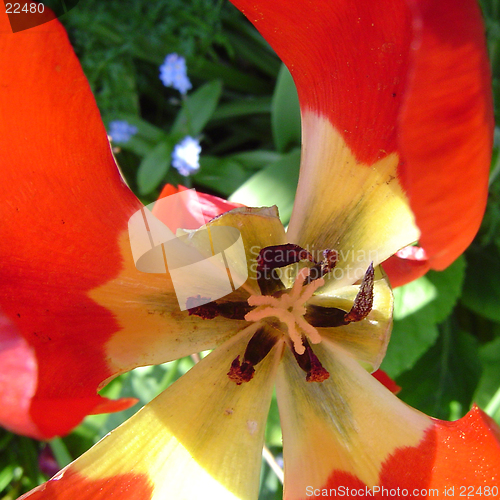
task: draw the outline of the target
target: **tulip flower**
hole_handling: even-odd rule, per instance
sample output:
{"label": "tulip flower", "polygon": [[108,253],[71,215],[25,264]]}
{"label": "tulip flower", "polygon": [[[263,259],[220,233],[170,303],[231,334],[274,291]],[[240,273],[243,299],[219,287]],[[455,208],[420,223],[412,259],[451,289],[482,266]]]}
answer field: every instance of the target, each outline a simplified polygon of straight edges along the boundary
{"label": "tulip flower", "polygon": [[[303,124],[303,150],[299,183],[289,230],[285,233],[275,208],[235,208],[205,223],[205,229],[190,233],[190,245],[206,255],[202,231],[231,227],[240,231],[246,258],[228,260],[235,276],[248,276],[242,286],[223,298],[199,304],[191,296],[182,311],[174,293],[172,270],[162,275],[136,270],[127,223],[142,206],[124,183],[116,167],[91,93],[62,28],[56,21],[12,36],[2,13],[0,95],[3,180],[1,187],[2,240],[0,347],[17,355],[12,363],[0,366],[2,382],[11,378],[13,388],[1,394],[0,419],[6,427],[41,439],[66,433],[88,413],[117,410],[131,401],[106,402],[95,393],[115,376],[138,366],[156,364],[207,349],[215,350],[150,403],[52,479],[21,498],[37,499],[257,499],[264,428],[273,390],[276,385],[284,441],[285,499],[347,495],[400,496],[458,496],[470,488],[496,498],[500,474],[500,430],[477,406],[457,422],[437,421],[407,406],[369,374],[379,367],[391,333],[392,291],[379,265],[417,240],[423,251],[404,251],[415,258],[394,260],[387,267],[391,279],[403,282],[431,268],[444,268],[465,249],[478,228],[485,202],[492,133],[491,93],[480,12],[475,0],[297,1],[234,0],[289,66],[298,88]],[[160,219],[178,218],[156,211]]]}

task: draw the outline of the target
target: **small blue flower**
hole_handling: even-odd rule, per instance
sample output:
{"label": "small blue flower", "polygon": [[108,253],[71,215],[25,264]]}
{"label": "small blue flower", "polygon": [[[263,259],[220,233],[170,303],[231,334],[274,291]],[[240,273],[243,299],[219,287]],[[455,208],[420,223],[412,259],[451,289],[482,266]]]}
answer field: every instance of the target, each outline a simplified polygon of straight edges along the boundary
{"label": "small blue flower", "polygon": [[170,86],[174,88],[184,95],[186,94],[188,90],[192,88],[192,84],[187,76],[187,69],[186,62],[184,58],[175,53],[173,53],[166,56],[164,63],[160,67],[160,78],[165,86]]}
{"label": "small blue flower", "polygon": [[137,133],[138,131],[137,127],[131,125],[125,121],[121,120],[115,120],[109,123],[109,129],[108,134],[113,142],[121,143],[125,143],[129,141],[131,137]]}
{"label": "small blue flower", "polygon": [[198,140],[187,135],[182,141],[175,146],[172,155],[172,166],[178,170],[180,174],[186,177],[198,171],[199,169],[199,156],[201,152],[201,147]]}

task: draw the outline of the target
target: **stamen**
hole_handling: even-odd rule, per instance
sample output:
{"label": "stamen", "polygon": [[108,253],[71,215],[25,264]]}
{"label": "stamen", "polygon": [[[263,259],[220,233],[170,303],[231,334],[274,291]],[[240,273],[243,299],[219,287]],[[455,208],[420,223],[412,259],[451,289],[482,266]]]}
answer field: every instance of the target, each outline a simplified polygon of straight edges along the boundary
{"label": "stamen", "polygon": [[371,263],[364,276],[358,292],[356,296],[351,310],[345,315],[344,320],[345,325],[351,322],[360,321],[368,316],[372,309],[373,305],[374,270],[373,263]]}
{"label": "stamen", "polygon": [[233,361],[229,372],[227,373],[228,377],[238,385],[240,385],[244,382],[248,382],[252,379],[255,372],[254,367],[259,363],[267,356],[278,340],[278,336],[269,329],[259,328],[254,334],[250,340],[245,351],[241,364],[239,354]]}
{"label": "stamen", "polygon": [[297,323],[299,327],[308,337],[313,344],[317,344],[321,342],[321,337],[317,330],[304,319],[304,317],[301,317],[297,318]]}
{"label": "stamen", "polygon": [[303,287],[302,288],[301,298],[301,302],[304,303],[311,298],[318,288],[319,288],[325,284],[325,280],[322,278],[318,278],[318,279]]}
{"label": "stamen", "polygon": [[257,258],[257,281],[262,294],[265,295],[271,295],[274,293],[286,289],[276,270],[298,262],[302,260],[306,260],[311,262],[317,264],[310,252],[295,244],[288,243],[288,244],[266,247],[261,249]]}
{"label": "stamen", "polygon": [[240,364],[239,360],[240,356],[238,355],[232,362],[230,370],[227,374],[230,380],[234,381],[237,385],[241,385],[244,382],[249,382],[253,377],[255,370],[252,364],[248,361],[244,361]]}
{"label": "stamen", "polygon": [[186,302],[188,314],[200,317],[203,319],[213,319],[218,316],[221,316],[230,319],[243,320],[246,313],[251,310],[251,306],[246,302],[232,302],[218,303],[214,301],[206,303],[205,302],[210,300],[199,295],[195,297],[189,297]]}
{"label": "stamen", "polygon": [[250,306],[262,306],[267,305],[273,307],[280,307],[280,299],[275,297],[263,295],[254,295],[249,297],[247,301]]}
{"label": "stamen", "polygon": [[259,306],[245,315],[245,320],[254,322],[259,321],[268,317],[275,317],[287,327],[287,333],[297,353],[302,354],[306,351],[302,339],[304,334],[308,336],[313,344],[321,342],[321,337],[315,328],[307,323],[303,317],[306,312],[304,305],[307,300],[309,300],[318,288],[324,285],[324,280],[321,278],[304,285],[311,271],[307,268],[303,268],[298,274],[290,292],[279,297],[263,296],[251,296],[248,300],[248,304],[254,306]]}
{"label": "stamen", "polygon": [[307,373],[306,380],[308,382],[322,382],[329,378],[330,374],[323,366],[313,351],[306,338],[303,339],[305,348],[303,353],[299,353],[293,350],[292,351],[301,369]]}
{"label": "stamen", "polygon": [[245,317],[246,320],[255,322],[269,317],[276,317],[281,322],[285,324],[287,328],[287,332],[297,351],[305,352],[302,343],[301,335],[297,330],[295,325],[297,317],[291,312],[285,309],[278,307],[264,307],[255,309],[247,314]]}

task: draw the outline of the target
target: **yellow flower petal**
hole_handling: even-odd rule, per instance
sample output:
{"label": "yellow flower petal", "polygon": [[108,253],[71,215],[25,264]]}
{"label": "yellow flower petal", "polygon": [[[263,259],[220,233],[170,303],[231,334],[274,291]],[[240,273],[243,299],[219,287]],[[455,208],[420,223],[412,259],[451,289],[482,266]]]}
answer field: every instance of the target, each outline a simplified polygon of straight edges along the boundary
{"label": "yellow flower petal", "polygon": [[303,135],[304,139],[300,178],[294,207],[287,236],[289,240],[311,251],[329,248],[339,251],[339,260],[333,274],[339,287],[353,283],[362,277],[371,262],[377,265],[385,260],[401,248],[417,240],[419,233],[405,195],[398,181],[396,171],[399,161],[397,154],[392,153],[372,165],[366,165],[358,162],[340,134],[327,119],[318,116],[312,112],[304,112],[303,117]]}
{"label": "yellow flower petal", "polygon": [[[248,275],[248,279],[243,287],[250,295],[260,294],[260,290],[257,283],[257,267],[256,260],[261,249],[270,246],[284,244],[286,240],[284,228],[279,218],[277,207],[256,208],[238,208],[224,214],[207,224],[208,228],[223,226],[230,226],[238,229],[241,233],[245,249],[246,258],[246,262],[233,260],[234,269],[240,268],[239,274],[244,275],[246,271],[242,268],[245,267]],[[231,259],[230,252],[227,260]]]}
{"label": "yellow flower petal", "polygon": [[[88,479],[89,490],[80,492],[79,500],[93,499],[92,483],[102,486],[102,480],[115,481],[116,476],[129,475],[131,471],[140,478],[149,477],[148,483],[153,485],[153,500],[173,499],[194,500],[212,498],[232,500],[257,499],[265,425],[277,368],[281,355],[283,343],[279,343],[257,367],[255,375],[251,382],[238,386],[228,378],[227,373],[235,357],[242,354],[255,328],[249,327],[218,348],[133,417],[107,436],[71,465],[66,471]],[[50,482],[49,490],[64,489],[65,471]]]}
{"label": "yellow flower petal", "polygon": [[116,333],[112,336],[105,346],[109,362],[113,373],[125,372],[138,366],[158,364],[212,348],[222,343],[236,331],[245,327],[247,322],[218,318],[208,321],[180,310],[170,274],[148,273],[141,272],[136,269],[130,247],[129,236],[126,231],[121,237],[120,244],[122,259],[122,270],[116,278],[89,292],[90,298],[111,311],[118,325]]}
{"label": "yellow flower petal", "polygon": [[383,462],[399,447],[416,446],[432,423],[431,419],[404,404],[372,377],[345,350],[325,340],[320,344],[314,346],[314,351],[323,365],[330,373],[329,379],[321,383],[307,383],[292,354],[287,350],[278,372],[277,385],[279,407],[283,430],[285,473],[285,499],[290,500],[307,498],[307,487],[322,488],[334,470],[353,475],[370,487],[377,484]]}
{"label": "yellow flower petal", "polygon": [[[391,289],[385,277],[381,277],[374,282],[372,310],[365,319],[342,326],[331,328],[317,328],[322,337],[328,339],[342,347],[353,356],[368,370],[372,372],[378,369],[385,355],[390,338],[392,326],[393,296]],[[359,286],[355,285],[321,292],[310,299],[309,304],[318,306],[339,308],[347,312],[351,309],[355,297],[359,290]]]}

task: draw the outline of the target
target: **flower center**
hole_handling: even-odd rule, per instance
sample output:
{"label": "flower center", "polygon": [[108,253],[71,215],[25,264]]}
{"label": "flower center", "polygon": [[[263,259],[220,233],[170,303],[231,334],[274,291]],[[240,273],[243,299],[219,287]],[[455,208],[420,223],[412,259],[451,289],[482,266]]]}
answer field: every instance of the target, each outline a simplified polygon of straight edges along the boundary
{"label": "flower center", "polygon": [[307,283],[310,272],[309,268],[303,268],[298,274],[292,288],[288,293],[284,293],[279,297],[263,295],[254,295],[249,297],[248,304],[256,308],[247,313],[244,318],[250,322],[255,322],[263,320],[267,318],[274,317],[286,326],[287,334],[293,345],[295,352],[300,355],[304,354],[306,348],[303,340],[305,335],[314,344],[321,342],[321,337],[316,329],[303,318],[306,313],[305,303],[313,296],[315,291],[325,283],[323,279],[319,278],[314,281]]}
{"label": "flower center", "polygon": [[[306,303],[325,282],[322,277],[335,267],[338,256],[336,250],[324,249],[322,260],[318,263],[308,251],[293,243],[263,248],[257,259],[257,280],[262,295],[251,295],[246,302],[212,302],[208,299],[199,297],[190,297],[186,304],[190,315],[195,315],[204,319],[211,319],[221,316],[231,319],[245,320],[254,324],[254,331],[241,360],[239,354],[233,361],[227,374],[230,379],[239,385],[252,379],[255,372],[255,366],[263,360],[282,336],[285,336],[299,366],[306,374],[307,382],[322,382],[329,378],[329,374],[312,350],[311,345],[321,343],[321,336],[317,329],[344,326],[352,322],[362,321],[370,313],[373,303],[374,270],[372,265],[367,269],[351,309],[347,312],[341,309],[310,304]],[[312,267],[303,267],[297,275],[292,288],[286,289],[276,270],[300,261],[308,261]],[[277,328],[276,321],[270,318],[276,318],[283,327]]]}

